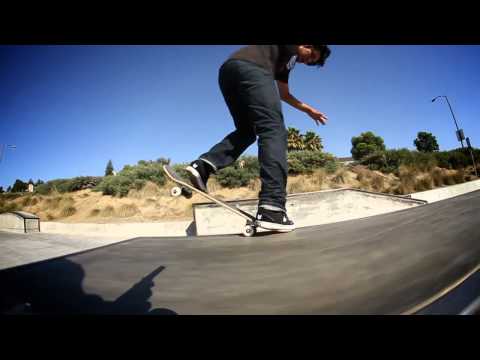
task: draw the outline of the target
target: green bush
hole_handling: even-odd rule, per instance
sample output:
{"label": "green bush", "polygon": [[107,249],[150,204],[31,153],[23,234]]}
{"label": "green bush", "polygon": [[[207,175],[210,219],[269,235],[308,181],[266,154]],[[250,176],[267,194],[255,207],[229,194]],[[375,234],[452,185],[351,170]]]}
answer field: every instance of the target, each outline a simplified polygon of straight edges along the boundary
{"label": "green bush", "polygon": [[328,174],[332,174],[336,172],[338,170],[339,166],[338,162],[334,161],[327,161],[325,165],[325,169]]}
{"label": "green bush", "polygon": [[139,190],[140,190],[145,186],[146,180],[140,179],[136,179],[133,184],[134,189]]}
{"label": "green bush", "polygon": [[402,165],[411,165],[413,162],[413,156],[411,151],[405,148],[399,149],[390,149],[385,151],[386,161],[386,165],[384,169],[382,169],[383,172],[390,173],[396,171]]}
{"label": "green bush", "polygon": [[43,184],[38,185],[35,189],[35,193],[43,195],[48,195],[54,190],[60,193],[72,192],[81,190],[87,188],[91,187],[92,188],[98,185],[102,181],[103,177],[85,176],[87,177],[77,177],[70,179],[57,179],[49,181]]}
{"label": "green bush", "polygon": [[415,168],[421,171],[426,172],[431,170],[437,166],[437,162],[434,154],[433,153],[414,151],[412,152],[413,158],[413,163],[411,164],[407,164],[405,165],[410,165]]}
{"label": "green bush", "polygon": [[[435,153],[435,157],[437,161],[439,167],[450,169],[457,169],[455,170],[463,169],[467,167],[472,165],[472,161],[470,153],[467,149],[463,149],[459,148],[453,150]],[[474,158],[477,163],[480,159],[480,149],[473,149]]]}
{"label": "green bush", "polygon": [[259,177],[260,171],[260,167],[258,159],[256,156],[242,156],[236,161],[231,165],[225,168],[218,171],[215,175],[216,179],[220,185],[225,187],[232,188],[246,186],[254,179]]}
{"label": "green bush", "polygon": [[448,152],[438,152],[434,154],[438,167],[447,169],[451,168],[449,160],[450,157]]}
{"label": "green bush", "polygon": [[302,174],[310,172],[308,170],[301,161],[301,160],[295,157],[289,157],[288,160],[288,173],[294,175]]}
{"label": "green bush", "polygon": [[239,158],[240,159],[236,162],[237,167],[239,167],[240,163],[243,163],[243,168],[247,170],[247,172],[248,172],[255,176],[259,176],[260,172],[260,164],[258,160],[258,157],[254,156],[243,156]]}
{"label": "green bush", "polygon": [[368,166],[370,170],[378,170],[385,173],[389,173],[397,171],[401,165],[407,166],[422,171],[429,171],[434,168],[437,164],[436,154],[413,151],[404,148],[402,149],[391,149],[384,151],[378,151],[366,156],[361,160],[361,164]]}
{"label": "green bush", "polygon": [[130,189],[134,189],[134,182],[135,180],[130,177],[121,175],[111,176],[105,177],[101,183],[93,190],[96,191],[100,191],[104,195],[109,195],[123,197],[127,195]]}
{"label": "green bush", "polygon": [[471,158],[466,154],[468,153],[461,151],[463,150],[454,150],[449,153],[449,163],[452,169],[462,169],[470,165],[471,165]]}
{"label": "green bush", "polygon": [[142,160],[135,166],[127,165],[115,176],[104,177],[102,181],[95,187],[94,191],[100,191],[105,195],[109,195],[122,197],[126,196],[131,189],[141,190],[147,181],[153,182],[162,187],[166,182],[165,175],[161,164],[162,163]]}
{"label": "green bush", "polygon": [[381,170],[386,168],[387,166],[387,160],[386,155],[384,151],[376,151],[368,155],[364,156],[360,162],[363,165],[368,166],[369,169],[373,171],[376,170]]}
{"label": "green bush", "polygon": [[251,180],[255,178],[255,176],[245,168],[237,168],[233,166],[229,166],[229,167],[219,170],[216,175],[216,178],[219,184],[225,187],[232,188],[246,186],[250,183]]}
{"label": "green bush", "polygon": [[142,160],[135,166],[126,165],[117,175],[124,176],[132,179],[132,182],[137,179],[141,180],[150,181],[155,183],[160,186],[164,185],[166,181],[164,172],[161,163],[153,162],[147,162]]}
{"label": "green bush", "polygon": [[103,179],[103,177],[99,177],[88,176],[84,177],[76,177],[72,179],[71,180],[68,184],[68,192],[72,192],[82,190],[88,188],[92,188],[98,185]]}
{"label": "green bush", "polygon": [[325,153],[318,151],[296,151],[288,153],[288,165],[290,174],[305,174],[312,173],[315,169],[322,168],[329,162],[333,162],[334,158],[331,154]]}

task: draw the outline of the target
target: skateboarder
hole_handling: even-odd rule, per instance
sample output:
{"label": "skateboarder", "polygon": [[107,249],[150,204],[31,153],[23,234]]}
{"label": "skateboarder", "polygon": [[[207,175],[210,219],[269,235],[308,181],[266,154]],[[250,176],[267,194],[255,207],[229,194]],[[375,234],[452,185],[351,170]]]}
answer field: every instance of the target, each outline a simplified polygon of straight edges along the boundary
{"label": "skateboarder", "polygon": [[273,230],[291,231],[295,229],[295,225],[288,217],[286,211],[286,191],[288,167],[287,160],[287,130],[284,123],[280,99],[308,115],[318,124],[326,124],[327,117],[316,109],[298,100],[290,94],[288,81],[290,72],[297,62],[312,66],[323,66],[331,51],[326,45],[250,45],[240,49],[231,55],[219,70],[219,85],[234,122],[236,129],[208,151],[200,156],[187,167],[192,184],[197,188],[206,192],[208,179],[211,174],[230,165],[252,144],[258,139],[258,155],[260,166],[261,190],[259,194],[259,204],[256,219],[262,227]]}

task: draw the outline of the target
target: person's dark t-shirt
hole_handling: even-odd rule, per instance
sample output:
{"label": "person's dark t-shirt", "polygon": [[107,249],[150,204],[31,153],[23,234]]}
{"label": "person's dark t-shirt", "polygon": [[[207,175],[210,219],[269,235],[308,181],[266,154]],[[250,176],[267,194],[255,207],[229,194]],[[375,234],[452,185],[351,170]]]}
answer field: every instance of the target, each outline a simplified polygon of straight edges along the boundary
{"label": "person's dark t-shirt", "polygon": [[279,80],[288,84],[289,74],[295,65],[297,57],[297,45],[248,45],[238,50],[229,57],[229,59],[243,60],[252,62],[269,71],[273,74],[275,80]]}

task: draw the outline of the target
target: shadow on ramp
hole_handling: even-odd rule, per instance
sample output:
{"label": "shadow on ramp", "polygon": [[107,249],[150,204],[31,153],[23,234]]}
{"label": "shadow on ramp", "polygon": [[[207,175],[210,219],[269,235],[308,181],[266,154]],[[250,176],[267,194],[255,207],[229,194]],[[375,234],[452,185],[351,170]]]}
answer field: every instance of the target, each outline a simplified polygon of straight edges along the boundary
{"label": "shadow on ramp", "polygon": [[82,266],[64,258],[7,270],[0,273],[0,314],[67,314],[146,315],[177,315],[174,311],[162,308],[151,309],[151,304],[149,300],[152,295],[151,289],[155,286],[154,280],[166,267],[160,266],[152,271],[114,301],[107,301],[98,295],[85,293],[82,287],[82,283],[85,277],[85,272]]}

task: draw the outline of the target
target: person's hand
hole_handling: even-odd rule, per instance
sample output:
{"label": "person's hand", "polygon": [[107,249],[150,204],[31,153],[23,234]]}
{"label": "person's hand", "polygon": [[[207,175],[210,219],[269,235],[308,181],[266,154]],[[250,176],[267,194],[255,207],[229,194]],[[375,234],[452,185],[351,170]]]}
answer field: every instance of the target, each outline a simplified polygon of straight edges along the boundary
{"label": "person's hand", "polygon": [[324,114],[313,108],[309,108],[311,109],[308,109],[307,114],[315,121],[318,126],[319,124],[320,121],[324,126],[328,120],[328,119]]}

